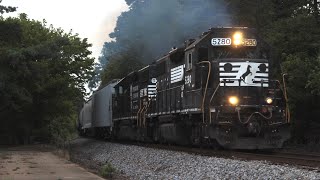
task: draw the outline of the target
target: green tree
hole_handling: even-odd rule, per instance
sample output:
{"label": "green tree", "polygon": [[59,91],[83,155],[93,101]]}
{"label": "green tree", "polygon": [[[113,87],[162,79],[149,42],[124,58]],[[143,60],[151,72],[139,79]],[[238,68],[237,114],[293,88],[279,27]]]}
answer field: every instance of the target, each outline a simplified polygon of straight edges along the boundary
{"label": "green tree", "polygon": [[[0,4],[0,14],[2,14],[16,11],[16,7],[8,6],[4,6]],[[2,3],[2,0],[0,0],[0,3]]]}
{"label": "green tree", "polygon": [[[13,141],[22,141],[26,142],[31,135],[35,132],[44,132],[41,135],[56,141],[62,142],[71,136],[74,131],[78,107],[81,103],[85,94],[85,86],[90,79],[93,73],[93,58],[88,57],[91,53],[88,49],[91,45],[87,43],[87,39],[80,39],[77,34],[73,35],[72,32],[66,33],[62,30],[47,25],[45,21],[41,22],[28,19],[26,14],[21,14],[19,18],[9,18],[0,20],[0,95],[1,102],[0,106],[0,117],[3,122],[2,131],[7,130],[11,132],[11,137],[15,137]],[[22,140],[21,137],[27,137]]]}
{"label": "green tree", "polygon": [[115,79],[120,79],[124,77],[130,73],[131,72],[139,69],[143,67],[143,63],[140,62],[138,56],[139,58],[139,55],[135,50],[131,49],[121,53],[115,54],[111,57],[103,72],[101,76],[101,80],[102,80],[100,87],[102,87],[112,80]]}
{"label": "green tree", "polygon": [[283,0],[274,2],[275,12],[274,20],[263,32],[265,37],[273,47],[275,60],[281,64],[281,70],[275,72],[278,74],[285,73],[289,74],[288,83],[289,102],[292,114],[292,130],[292,134],[296,140],[304,142],[311,140],[320,139],[320,134],[317,129],[320,127],[320,122],[318,117],[320,106],[319,85],[320,81],[318,73],[320,68],[319,58],[320,42],[320,28],[318,20],[314,14],[316,11],[313,9],[312,2],[308,0],[300,1],[287,1]]}
{"label": "green tree", "polygon": [[293,132],[293,136],[298,140],[305,140],[309,138],[320,138],[320,133],[314,133],[315,128],[320,127],[320,122],[318,117],[320,107],[319,90],[320,92],[319,66],[320,29],[318,16],[319,10],[319,2],[312,0],[273,0],[269,1],[257,0],[253,1],[249,0],[226,0],[230,14],[232,13],[234,22],[239,26],[247,26],[257,28],[259,33],[273,48],[273,76],[280,78],[280,74],[285,73],[289,75],[288,82],[288,86],[289,102],[292,114]]}

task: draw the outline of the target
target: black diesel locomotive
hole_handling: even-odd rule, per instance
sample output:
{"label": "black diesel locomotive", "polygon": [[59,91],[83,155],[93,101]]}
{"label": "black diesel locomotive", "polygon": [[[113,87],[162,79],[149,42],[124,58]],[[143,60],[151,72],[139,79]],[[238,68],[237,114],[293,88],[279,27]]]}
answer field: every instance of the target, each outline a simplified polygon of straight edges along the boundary
{"label": "black diesel locomotive", "polygon": [[287,107],[284,81],[271,80],[270,75],[272,68],[271,54],[269,46],[261,40],[254,29],[240,27],[242,28],[213,28],[202,34],[199,38],[186,41],[184,47],[173,48],[169,53],[152,64],[138,71],[129,74],[114,85],[115,92],[113,96],[112,107],[112,122],[108,131],[114,138],[143,141],[199,145],[203,144],[210,145],[217,144],[226,148],[235,149],[260,149],[281,148],[283,144],[289,137],[289,126],[290,122],[289,111]]}

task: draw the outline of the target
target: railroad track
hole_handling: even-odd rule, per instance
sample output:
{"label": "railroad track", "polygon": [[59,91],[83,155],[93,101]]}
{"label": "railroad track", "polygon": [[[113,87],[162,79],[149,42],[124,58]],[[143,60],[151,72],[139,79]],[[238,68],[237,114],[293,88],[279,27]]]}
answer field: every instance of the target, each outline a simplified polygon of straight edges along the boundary
{"label": "railroad track", "polygon": [[273,162],[280,163],[284,163],[286,164],[300,166],[305,167],[310,169],[319,170],[320,172],[320,154],[311,154],[303,153],[283,152],[261,152],[247,153],[242,152],[242,154],[259,158],[257,160],[261,159]]}
{"label": "railroad track", "polygon": [[208,148],[197,148],[180,146],[172,145],[150,144],[138,144],[141,146],[158,149],[176,151],[189,153],[199,155],[215,157],[227,158],[231,159],[250,160],[255,160],[271,162],[277,164],[286,164],[294,166],[299,166],[299,167],[311,170],[315,170],[320,172],[320,154],[312,154],[287,152],[271,151],[242,151],[220,150],[216,150]]}

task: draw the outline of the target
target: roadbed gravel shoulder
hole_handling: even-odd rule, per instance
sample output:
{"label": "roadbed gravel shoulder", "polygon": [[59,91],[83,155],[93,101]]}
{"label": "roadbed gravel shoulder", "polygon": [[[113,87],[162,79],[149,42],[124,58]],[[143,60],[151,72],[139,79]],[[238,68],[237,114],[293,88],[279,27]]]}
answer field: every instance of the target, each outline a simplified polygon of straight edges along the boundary
{"label": "roadbed gravel shoulder", "polygon": [[291,165],[277,165],[262,161],[246,161],[234,159],[229,159],[203,156],[174,151],[155,149],[132,145],[127,145],[115,143],[94,140],[94,139],[79,138],[71,142],[70,156],[72,160],[88,167],[98,169],[105,164],[109,164],[116,169],[119,174],[127,179],[320,179],[320,173],[317,171],[313,171],[305,169],[300,169]]}
{"label": "roadbed gravel shoulder", "polygon": [[78,165],[71,162],[63,158],[58,156],[53,152],[57,151],[53,148],[45,147],[41,145],[33,145],[29,146],[5,147],[0,147],[0,180],[30,180],[44,180],[42,179],[51,180],[59,180],[69,179],[86,180],[99,180],[103,178],[89,172],[83,168]]}

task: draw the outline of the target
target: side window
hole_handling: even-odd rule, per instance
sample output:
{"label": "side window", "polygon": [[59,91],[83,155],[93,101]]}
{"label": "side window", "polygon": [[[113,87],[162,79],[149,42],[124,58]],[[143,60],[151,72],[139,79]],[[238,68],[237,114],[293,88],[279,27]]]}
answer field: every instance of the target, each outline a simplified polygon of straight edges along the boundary
{"label": "side window", "polygon": [[192,68],[192,53],[188,53],[187,61],[186,68],[187,70],[191,70]]}
{"label": "side window", "polygon": [[120,95],[123,94],[123,87],[121,86],[119,86],[119,93]]}

